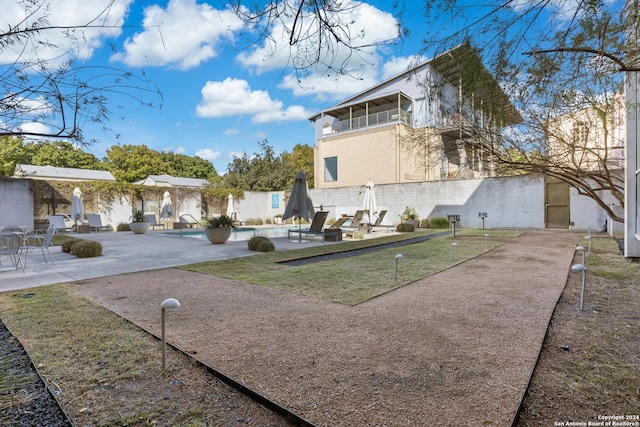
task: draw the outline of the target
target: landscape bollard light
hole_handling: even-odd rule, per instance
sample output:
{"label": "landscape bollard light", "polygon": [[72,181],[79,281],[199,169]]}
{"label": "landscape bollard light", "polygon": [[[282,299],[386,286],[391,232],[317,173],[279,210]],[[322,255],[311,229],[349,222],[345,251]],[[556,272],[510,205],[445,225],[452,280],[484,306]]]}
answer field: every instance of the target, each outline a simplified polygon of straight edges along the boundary
{"label": "landscape bollard light", "polygon": [[588,247],[587,256],[590,256],[591,248],[591,236],[585,236],[584,238],[588,240]]}
{"label": "landscape bollard light", "polygon": [[590,239],[591,237],[591,231],[590,226],[586,226],[587,231],[588,229],[588,235]]}
{"label": "landscape bollard light", "polygon": [[582,265],[585,265],[585,247],[580,245],[576,247],[576,251],[582,251]]}
{"label": "landscape bollard light", "polygon": [[485,251],[488,250],[488,240],[489,234],[486,234],[484,235],[485,239]]}
{"label": "landscape bollard light", "polygon": [[397,281],[398,273],[398,264],[399,260],[404,258],[405,257],[401,254],[397,254],[395,257],[395,281]]}
{"label": "landscape bollard light", "polygon": [[180,304],[178,300],[173,298],[168,298],[162,302],[161,307],[161,329],[162,351],[162,372],[164,372],[166,368],[166,349],[165,326],[165,313],[166,309],[176,309],[180,307]]}
{"label": "landscape bollard light", "polygon": [[453,261],[454,259],[454,249],[458,244],[457,242],[453,242],[451,245],[451,253],[450,260]]}
{"label": "landscape bollard light", "polygon": [[580,307],[580,311],[583,311],[584,299],[585,286],[586,276],[586,271],[587,271],[586,267],[582,264],[576,264],[571,267],[575,271],[581,271],[582,273],[582,284],[581,288]]}

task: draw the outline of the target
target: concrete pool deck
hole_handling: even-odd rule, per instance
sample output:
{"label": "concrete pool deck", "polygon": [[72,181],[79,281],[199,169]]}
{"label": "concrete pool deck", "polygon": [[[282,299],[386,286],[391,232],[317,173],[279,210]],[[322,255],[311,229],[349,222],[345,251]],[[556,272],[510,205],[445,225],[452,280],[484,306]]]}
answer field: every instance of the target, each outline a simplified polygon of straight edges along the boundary
{"label": "concrete pool deck", "polygon": [[[69,234],[75,237],[98,241],[103,245],[103,256],[83,259],[62,252],[59,246],[50,248],[55,264],[46,264],[40,250],[29,253],[24,274],[22,269],[15,270],[8,256],[0,257],[0,292],[63,282],[71,282],[126,273],[146,271],[178,266],[200,262],[254,255],[257,253],[248,251],[246,240],[238,241],[231,240],[221,245],[214,245],[205,239],[199,239],[191,237],[181,237],[178,231],[154,230],[140,236],[129,232],[93,232],[89,234]],[[322,245],[322,239],[317,237],[303,240],[300,244],[297,239],[289,240],[285,237],[271,238],[277,250],[289,250],[318,245]],[[373,233],[365,238],[384,236],[392,234],[384,231]],[[193,232],[199,229],[190,229],[186,232]],[[325,242],[327,246],[336,242]],[[286,225],[283,230],[292,228]],[[258,234],[261,227],[256,227]]]}

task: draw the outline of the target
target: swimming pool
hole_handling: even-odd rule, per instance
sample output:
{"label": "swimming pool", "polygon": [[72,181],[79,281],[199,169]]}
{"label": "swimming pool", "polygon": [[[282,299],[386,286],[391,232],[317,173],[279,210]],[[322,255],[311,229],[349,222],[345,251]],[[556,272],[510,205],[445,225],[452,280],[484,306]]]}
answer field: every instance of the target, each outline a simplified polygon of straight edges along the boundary
{"label": "swimming pool", "polygon": [[[271,238],[282,237],[287,237],[288,231],[291,227],[286,226],[284,227],[240,227],[236,230],[233,230],[229,241],[246,241],[255,236],[263,236]],[[182,236],[186,238],[190,238],[206,240],[205,232],[201,229],[197,230],[182,230]],[[176,235],[175,229],[170,235]]]}

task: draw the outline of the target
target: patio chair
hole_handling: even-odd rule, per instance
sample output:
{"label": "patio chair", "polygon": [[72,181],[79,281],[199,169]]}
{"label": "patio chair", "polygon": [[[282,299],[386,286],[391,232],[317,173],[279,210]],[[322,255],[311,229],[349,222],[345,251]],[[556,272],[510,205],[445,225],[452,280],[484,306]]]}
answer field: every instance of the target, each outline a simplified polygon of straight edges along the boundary
{"label": "patio chair", "polygon": [[56,232],[71,232],[73,228],[65,223],[65,219],[64,215],[49,215],[48,218],[49,222],[49,226],[55,228]]}
{"label": "patio chair", "polygon": [[105,230],[110,231],[112,226],[108,225],[103,225],[102,222],[100,214],[92,214],[90,213],[86,215],[89,224],[90,230],[92,230],[98,232],[101,230]]}
{"label": "patio chair", "polygon": [[24,271],[28,257],[28,252],[33,250],[40,249],[43,255],[46,264],[48,264],[47,253],[53,265],[55,263],[49,249],[54,235],[56,233],[56,229],[54,226],[50,226],[47,230],[45,235],[34,235],[27,237],[20,248],[18,256],[18,262],[22,261],[22,267]]}
{"label": "patio chair", "polygon": [[365,211],[363,210],[357,210],[353,217],[351,219],[349,226],[342,228],[342,232],[348,236],[353,236],[355,232],[360,231],[362,227],[362,222]]}
{"label": "patio chair", "polygon": [[319,211],[315,213],[315,214],[309,227],[304,229],[288,229],[288,238],[290,239],[292,233],[299,233],[301,239],[302,234],[307,236],[312,235],[317,235],[322,236],[323,243],[325,239],[325,235],[323,231],[324,224],[328,215],[329,211]]}
{"label": "patio chair", "polygon": [[164,229],[166,225],[162,223],[158,223],[157,219],[155,214],[147,212],[143,214],[148,222],[154,231],[155,227],[160,227]]}
{"label": "patio chair", "polygon": [[17,271],[20,262],[19,261],[19,255],[20,247],[22,246],[23,238],[21,234],[13,232],[5,232],[3,231],[0,235],[0,259],[2,255],[8,255],[14,266]]}
{"label": "patio chair", "polygon": [[382,210],[376,220],[372,225],[371,223],[372,231],[375,231],[375,227],[385,227],[387,232],[388,232],[390,227],[393,227],[393,225],[382,225],[381,223],[383,220],[387,212],[387,210]]}

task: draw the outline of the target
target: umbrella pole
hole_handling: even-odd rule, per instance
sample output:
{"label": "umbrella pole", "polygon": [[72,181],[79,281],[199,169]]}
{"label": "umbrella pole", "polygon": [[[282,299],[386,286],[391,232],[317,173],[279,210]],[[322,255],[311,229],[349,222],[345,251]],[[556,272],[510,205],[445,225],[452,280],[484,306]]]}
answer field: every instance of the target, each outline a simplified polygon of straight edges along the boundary
{"label": "umbrella pole", "polygon": [[299,231],[299,243],[301,243],[301,224],[300,217],[298,217]]}

